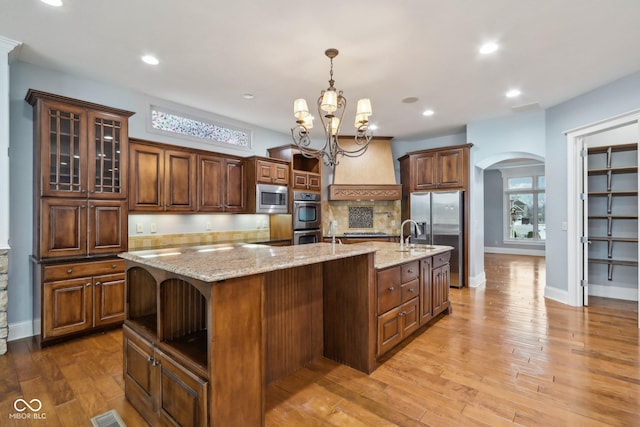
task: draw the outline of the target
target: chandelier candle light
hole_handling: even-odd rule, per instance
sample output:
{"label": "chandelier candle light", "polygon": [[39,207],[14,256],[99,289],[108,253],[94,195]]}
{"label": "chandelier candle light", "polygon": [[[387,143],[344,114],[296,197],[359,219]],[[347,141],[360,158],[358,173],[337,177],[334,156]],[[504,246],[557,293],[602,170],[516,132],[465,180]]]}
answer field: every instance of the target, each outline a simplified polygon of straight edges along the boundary
{"label": "chandelier candle light", "polygon": [[326,49],[325,54],[330,60],[330,74],[329,87],[322,91],[317,103],[318,110],[325,134],[325,142],[321,149],[315,149],[311,147],[310,131],[313,127],[313,117],[310,113],[305,99],[299,98],[294,101],[294,113],[297,125],[291,129],[292,137],[295,144],[306,157],[322,159],[326,165],[332,167],[338,164],[338,156],[357,157],[363,154],[366,150],[372,137],[368,118],[372,114],[371,103],[368,98],[358,99],[355,121],[355,149],[346,149],[341,146],[338,139],[346,108],[347,100],[343,95],[343,91],[339,91],[334,87],[333,72],[333,60],[339,53],[337,49]]}

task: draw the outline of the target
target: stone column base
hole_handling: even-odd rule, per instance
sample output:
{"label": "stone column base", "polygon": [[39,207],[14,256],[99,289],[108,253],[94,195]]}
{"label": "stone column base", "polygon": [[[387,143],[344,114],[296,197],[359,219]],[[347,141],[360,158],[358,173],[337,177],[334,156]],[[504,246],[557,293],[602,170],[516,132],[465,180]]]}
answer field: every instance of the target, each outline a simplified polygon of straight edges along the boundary
{"label": "stone column base", "polygon": [[0,355],[5,354],[7,351],[8,323],[7,311],[8,309],[8,250],[0,250]]}

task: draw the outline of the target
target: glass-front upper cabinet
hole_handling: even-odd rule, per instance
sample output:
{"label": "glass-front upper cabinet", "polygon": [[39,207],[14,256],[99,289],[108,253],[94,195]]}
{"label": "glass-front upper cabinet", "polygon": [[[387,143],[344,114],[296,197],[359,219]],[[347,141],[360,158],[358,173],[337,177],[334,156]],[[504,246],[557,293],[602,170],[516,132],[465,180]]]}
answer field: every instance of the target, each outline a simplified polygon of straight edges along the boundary
{"label": "glass-front upper cabinet", "polygon": [[126,168],[128,152],[128,118],[134,113],[33,90],[27,93],[27,101],[36,107],[34,111],[39,145],[36,149],[36,163],[41,168],[35,176],[39,176],[40,196],[109,199],[125,199],[127,195]]}
{"label": "glass-front upper cabinet", "polygon": [[126,197],[127,185],[127,170],[121,166],[127,164],[126,157],[128,153],[128,142],[127,118],[109,114],[99,113],[89,113],[89,161],[88,165],[89,187],[90,198],[99,194],[101,198],[121,198]]}

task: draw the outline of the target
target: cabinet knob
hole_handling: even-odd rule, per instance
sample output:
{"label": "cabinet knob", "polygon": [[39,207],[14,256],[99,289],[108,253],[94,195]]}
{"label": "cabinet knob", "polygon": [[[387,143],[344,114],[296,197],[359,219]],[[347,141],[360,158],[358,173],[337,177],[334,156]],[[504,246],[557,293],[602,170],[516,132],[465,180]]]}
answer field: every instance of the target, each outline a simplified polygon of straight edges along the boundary
{"label": "cabinet knob", "polygon": [[101,282],[96,282],[96,286],[100,286],[101,284]]}
{"label": "cabinet knob", "polygon": [[148,362],[150,362],[154,359],[150,356],[148,356],[146,360]]}
{"label": "cabinet knob", "polygon": [[85,189],[81,189],[81,193],[85,193],[87,191]]}
{"label": "cabinet knob", "polygon": [[408,292],[413,293],[414,291],[414,289],[413,288],[409,288],[408,291]]}
{"label": "cabinet knob", "polygon": [[91,283],[85,283],[87,284],[84,286],[89,287],[91,286]]}
{"label": "cabinet knob", "polygon": [[90,208],[93,209],[95,208],[95,205],[90,205]]}
{"label": "cabinet knob", "polygon": [[154,367],[160,365],[160,361],[159,363],[156,359],[154,359],[152,365]]}
{"label": "cabinet knob", "polygon": [[118,266],[116,264],[112,264],[111,268],[114,269]]}
{"label": "cabinet knob", "polygon": [[413,274],[413,270],[409,269],[408,272],[409,274]]}
{"label": "cabinet knob", "polygon": [[395,287],[390,287],[387,289],[391,292],[395,290]]}
{"label": "cabinet knob", "polygon": [[68,274],[71,274],[73,271],[73,269],[69,268],[67,271]]}

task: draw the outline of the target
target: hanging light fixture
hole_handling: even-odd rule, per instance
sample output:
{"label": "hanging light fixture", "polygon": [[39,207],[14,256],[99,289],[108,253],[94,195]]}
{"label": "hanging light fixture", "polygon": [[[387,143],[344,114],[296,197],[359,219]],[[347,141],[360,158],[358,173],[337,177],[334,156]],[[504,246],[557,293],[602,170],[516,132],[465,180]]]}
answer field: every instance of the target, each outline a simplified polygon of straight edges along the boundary
{"label": "hanging light fixture", "polygon": [[306,157],[322,159],[325,164],[332,167],[338,164],[338,156],[357,157],[365,152],[372,137],[368,119],[372,112],[370,99],[366,98],[358,100],[355,121],[355,148],[347,149],[340,145],[339,140],[340,128],[342,124],[347,103],[342,91],[338,91],[334,86],[333,73],[333,60],[339,53],[337,49],[326,49],[325,54],[330,60],[330,74],[329,87],[322,91],[317,103],[318,111],[325,135],[325,142],[321,149],[315,149],[311,147],[310,131],[313,127],[313,117],[310,113],[305,99],[299,98],[294,101],[294,115],[296,119],[296,126],[291,129],[292,137],[295,144]]}

